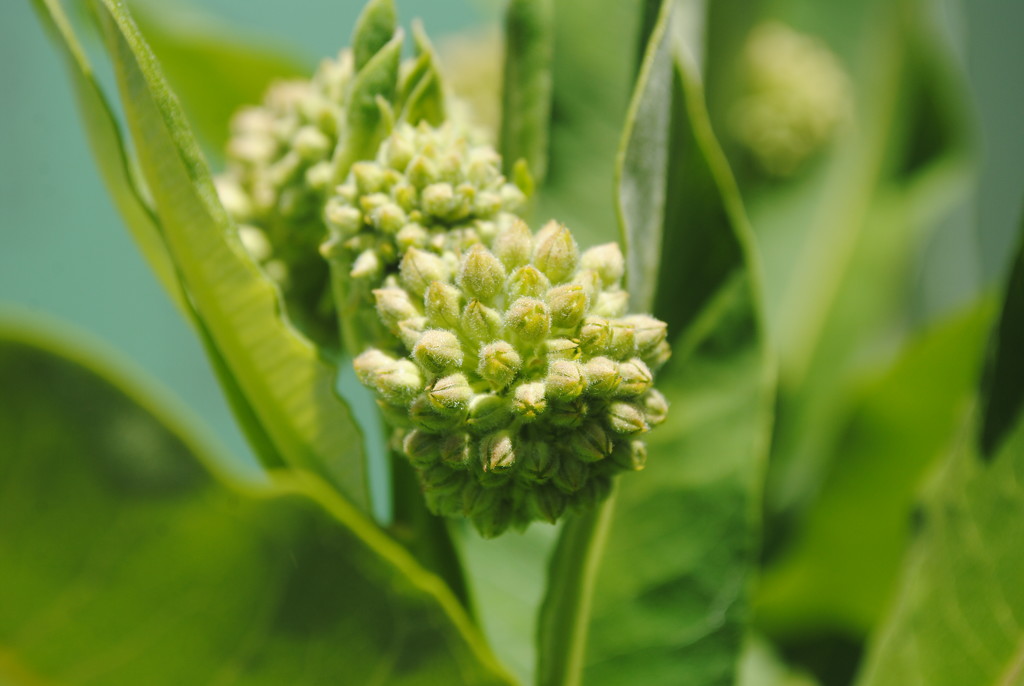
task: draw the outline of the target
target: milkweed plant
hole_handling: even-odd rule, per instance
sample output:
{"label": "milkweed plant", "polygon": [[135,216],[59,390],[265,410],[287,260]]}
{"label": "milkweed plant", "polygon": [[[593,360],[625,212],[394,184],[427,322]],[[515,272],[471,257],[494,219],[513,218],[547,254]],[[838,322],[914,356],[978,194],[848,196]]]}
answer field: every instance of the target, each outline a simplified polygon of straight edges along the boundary
{"label": "milkweed plant", "polygon": [[[1024,538],[1024,258],[1018,251],[1008,287],[922,325],[897,298],[927,228],[951,210],[950,191],[970,180],[969,128],[944,43],[927,28],[923,2],[854,3],[848,32],[870,37],[872,59],[817,38],[828,11],[740,10],[727,3],[507,0],[501,49],[486,37],[462,39],[456,60],[444,60],[419,22],[406,35],[391,0],[369,0],[344,47],[303,77],[267,78],[263,95],[244,104],[209,138],[189,125],[195,102],[179,95],[147,40],[146,13],[137,25],[123,0],[88,4],[120,98],[112,107],[59,0],[32,0],[65,63],[101,178],[154,273],[198,338],[260,469],[241,474],[188,415],[152,394],[135,373],[51,333],[11,324],[0,326],[0,435],[9,449],[0,454],[0,682],[7,684],[708,684],[1023,684]],[[223,79],[208,64],[190,79]]]}

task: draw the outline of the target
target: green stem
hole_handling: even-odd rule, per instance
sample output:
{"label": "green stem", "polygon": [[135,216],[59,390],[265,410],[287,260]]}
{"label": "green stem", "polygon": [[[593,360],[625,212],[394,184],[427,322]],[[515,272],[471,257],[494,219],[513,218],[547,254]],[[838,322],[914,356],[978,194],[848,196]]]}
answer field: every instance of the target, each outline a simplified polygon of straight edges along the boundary
{"label": "green stem", "polygon": [[437,516],[427,510],[421,490],[415,474],[404,456],[390,451],[393,505],[393,522],[390,528],[392,535],[409,550],[423,566],[443,579],[471,618],[475,616],[464,571],[445,519]]}
{"label": "green stem", "polygon": [[613,487],[611,495],[602,503],[590,511],[567,519],[552,557],[549,571],[547,592],[540,610],[538,625],[538,649],[537,686],[578,686],[581,682],[592,597],[601,558],[614,510],[617,488]]}

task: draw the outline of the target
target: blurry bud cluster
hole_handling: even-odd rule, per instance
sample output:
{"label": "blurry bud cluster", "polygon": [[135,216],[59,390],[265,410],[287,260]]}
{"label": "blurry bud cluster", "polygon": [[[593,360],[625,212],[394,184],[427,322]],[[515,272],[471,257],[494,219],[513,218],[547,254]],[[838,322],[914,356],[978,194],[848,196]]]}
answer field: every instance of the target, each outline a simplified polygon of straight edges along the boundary
{"label": "blurry bud cluster", "polygon": [[733,133],[769,175],[788,176],[796,172],[805,161],[828,143],[850,108],[850,98],[848,78],[836,56],[819,40],[797,32],[782,23],[772,21],[757,27],[748,38],[743,54],[743,68],[746,87],[744,96],[737,102],[731,116]]}

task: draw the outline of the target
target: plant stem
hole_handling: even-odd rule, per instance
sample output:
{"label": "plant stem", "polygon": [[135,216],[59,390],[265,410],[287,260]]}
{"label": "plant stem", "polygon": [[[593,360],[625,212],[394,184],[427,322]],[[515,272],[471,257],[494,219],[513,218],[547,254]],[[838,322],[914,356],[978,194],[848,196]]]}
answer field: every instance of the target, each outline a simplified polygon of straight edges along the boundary
{"label": "plant stem", "polygon": [[391,451],[390,455],[392,479],[393,511],[393,522],[390,528],[392,535],[412,553],[423,566],[443,579],[471,618],[475,616],[463,568],[446,522],[444,518],[436,516],[426,509],[417,479],[407,460],[403,456]]}
{"label": "plant stem", "polygon": [[607,499],[591,511],[573,516],[566,521],[550,563],[547,590],[538,621],[538,651],[537,686],[578,686],[581,681],[592,596],[601,557],[614,509],[617,489],[614,485],[613,490]]}

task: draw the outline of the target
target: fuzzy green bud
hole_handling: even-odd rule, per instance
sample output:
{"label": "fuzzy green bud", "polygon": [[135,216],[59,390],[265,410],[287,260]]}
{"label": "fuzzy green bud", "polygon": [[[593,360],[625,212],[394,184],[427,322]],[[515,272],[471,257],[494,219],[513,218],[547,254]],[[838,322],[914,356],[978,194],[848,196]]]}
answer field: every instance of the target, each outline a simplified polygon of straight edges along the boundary
{"label": "fuzzy green bud", "polygon": [[428,390],[428,396],[436,408],[441,411],[460,411],[466,409],[470,400],[474,394],[464,374],[458,373],[443,377],[434,382]]}
{"label": "fuzzy green bud", "polygon": [[527,508],[533,517],[553,524],[560,518],[565,511],[568,503],[567,498],[556,488],[543,486],[530,489],[527,504]]}
{"label": "fuzzy green bud", "polygon": [[584,320],[579,334],[581,347],[585,353],[592,355],[600,355],[608,351],[611,338],[611,325],[608,319],[590,314]]}
{"label": "fuzzy green bud", "polygon": [[440,456],[441,437],[435,434],[415,429],[405,435],[402,446],[403,451],[413,464],[418,467],[427,467],[436,462]]}
{"label": "fuzzy green bud", "polygon": [[505,387],[514,380],[522,365],[522,358],[513,346],[505,341],[499,340],[485,346],[480,350],[477,371],[480,376],[486,380],[497,390]]}
{"label": "fuzzy green bud", "polygon": [[463,423],[466,413],[457,409],[439,409],[426,394],[421,394],[414,399],[409,407],[409,418],[419,428],[432,433],[444,433],[449,432]]}
{"label": "fuzzy green bud", "polygon": [[492,431],[507,423],[510,415],[510,408],[508,402],[500,396],[493,393],[482,393],[474,396],[469,403],[469,412],[467,423],[471,431],[478,434]]}
{"label": "fuzzy green bud", "polygon": [[588,304],[588,298],[582,287],[575,284],[567,284],[551,288],[546,295],[546,300],[550,308],[552,316],[552,325],[556,328],[573,328],[579,324],[587,310]]}
{"label": "fuzzy green bud", "polygon": [[418,367],[408,360],[398,360],[393,364],[377,373],[372,380],[371,385],[382,397],[394,404],[404,404],[409,402],[423,389],[424,379]]}
{"label": "fuzzy green bud", "polygon": [[458,337],[450,331],[438,329],[432,329],[424,332],[417,342],[412,352],[414,358],[426,369],[434,373],[443,373],[450,369],[459,368],[463,362],[463,351]]}
{"label": "fuzzy green bud", "polygon": [[483,343],[495,340],[501,333],[503,322],[500,314],[496,311],[477,300],[473,300],[464,308],[461,319],[461,328],[471,341]]}
{"label": "fuzzy green bud", "polygon": [[530,260],[534,249],[532,233],[526,223],[518,219],[496,237],[493,248],[496,255],[502,262],[506,268],[512,270],[527,264]]}
{"label": "fuzzy green bud", "polygon": [[512,436],[507,430],[487,435],[480,443],[480,459],[484,472],[496,473],[507,472],[515,465],[516,459]]}
{"label": "fuzzy green bud", "polygon": [[525,422],[533,421],[543,414],[547,406],[545,384],[540,382],[524,383],[515,388],[513,396],[513,409]]}
{"label": "fuzzy green bud", "polygon": [[664,395],[655,389],[651,388],[641,399],[647,423],[652,427],[656,426],[664,422],[667,417],[669,407],[668,402]]}
{"label": "fuzzy green bud", "polygon": [[621,381],[618,363],[606,357],[600,356],[592,358],[585,363],[584,370],[590,392],[596,395],[606,397],[616,392]]}
{"label": "fuzzy green bud", "polygon": [[519,454],[521,469],[520,473],[525,480],[537,483],[543,483],[549,480],[558,467],[554,459],[554,454],[550,446],[545,442],[536,440],[520,441]]}
{"label": "fuzzy green bud", "polygon": [[620,434],[632,434],[644,432],[650,429],[645,418],[644,410],[636,404],[622,401],[615,401],[608,405],[606,420],[608,427],[613,431]]}
{"label": "fuzzy green bud", "polygon": [[396,330],[399,322],[420,316],[420,313],[405,290],[400,288],[385,288],[383,289],[375,289],[373,293],[376,303],[376,308],[382,322],[392,330]]}
{"label": "fuzzy green bud", "polygon": [[554,229],[550,223],[539,233],[533,261],[537,268],[542,272],[554,283],[559,283],[569,278],[575,272],[578,260],[578,249],[575,241],[568,229],[563,225],[554,223]]}
{"label": "fuzzy green bud", "polygon": [[641,395],[649,390],[653,383],[653,376],[647,365],[640,358],[633,358],[618,365],[621,382],[618,388],[618,395],[630,397]]}
{"label": "fuzzy green bud", "polygon": [[541,301],[532,298],[522,297],[512,303],[505,315],[505,327],[520,340],[528,344],[534,344],[542,342],[549,334],[551,326],[551,316],[547,305]]}
{"label": "fuzzy green bud", "polygon": [[397,326],[397,334],[406,349],[413,350],[424,333],[428,328],[428,322],[426,317],[419,316],[400,321]]}
{"label": "fuzzy green bud", "polygon": [[621,320],[631,325],[635,331],[637,351],[642,355],[647,355],[656,349],[667,338],[667,323],[647,315],[630,315]]}
{"label": "fuzzy green bud", "polygon": [[548,397],[564,400],[570,400],[579,396],[587,388],[587,381],[582,367],[579,363],[567,360],[555,360],[550,363],[545,383]]}
{"label": "fuzzy green bud", "polygon": [[613,242],[593,247],[585,251],[580,259],[580,268],[588,270],[592,270],[598,274],[605,287],[613,286],[621,280],[625,271],[625,261],[619,245]]}
{"label": "fuzzy green bud", "polygon": [[537,298],[543,297],[550,288],[550,280],[532,265],[526,265],[516,269],[509,277],[505,290],[507,298],[511,301],[522,297]]}
{"label": "fuzzy green bud", "polygon": [[589,465],[579,459],[575,459],[570,455],[562,455],[558,460],[558,468],[552,478],[552,484],[564,493],[570,495],[579,491],[585,484],[590,476]]}
{"label": "fuzzy green bud", "polygon": [[505,269],[501,261],[483,246],[478,243],[468,251],[462,261],[457,280],[458,285],[467,296],[486,302],[493,300],[503,289],[506,277]]}
{"label": "fuzzy green bud", "polygon": [[612,442],[605,430],[596,421],[588,421],[581,426],[570,436],[570,444],[572,452],[578,459],[587,462],[596,462],[609,455],[612,449]]}
{"label": "fuzzy green bud", "polygon": [[639,471],[643,469],[646,464],[647,458],[647,448],[645,442],[638,440],[622,441],[617,443],[611,454],[611,458],[621,469],[631,471]]}
{"label": "fuzzy green bud", "polygon": [[592,310],[593,314],[611,318],[616,318],[622,316],[627,310],[629,297],[628,292],[620,290],[615,291],[604,291],[599,294]]}
{"label": "fuzzy green bud", "polygon": [[549,360],[556,360],[560,359],[569,360],[576,360],[580,358],[581,352],[579,343],[573,339],[563,338],[553,338],[545,341],[545,354]]}
{"label": "fuzzy green bud", "polygon": [[456,469],[464,469],[467,467],[472,455],[472,444],[467,433],[454,433],[445,437],[440,443],[439,453],[442,462]]}
{"label": "fuzzy green bud", "polygon": [[431,325],[451,329],[457,329],[460,323],[461,303],[461,292],[452,285],[439,281],[434,281],[427,288],[424,295],[424,307],[426,315]]}
{"label": "fuzzy green bud", "polygon": [[404,286],[417,296],[422,297],[429,286],[435,281],[447,281],[450,276],[450,272],[447,266],[440,257],[418,249],[410,249],[403,258],[400,267],[401,278]]}

